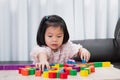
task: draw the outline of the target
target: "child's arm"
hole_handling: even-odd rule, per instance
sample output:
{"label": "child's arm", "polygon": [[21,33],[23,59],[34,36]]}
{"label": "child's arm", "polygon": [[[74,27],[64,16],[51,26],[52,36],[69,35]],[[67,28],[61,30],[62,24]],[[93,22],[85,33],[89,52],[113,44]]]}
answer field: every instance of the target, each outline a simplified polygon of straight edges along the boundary
{"label": "child's arm", "polygon": [[47,54],[43,52],[44,53],[38,53],[38,57],[39,61],[40,62],[36,63],[36,66],[42,69],[43,72],[46,65],[46,68],[50,68],[49,64],[47,60],[48,59]]}
{"label": "child's arm", "polygon": [[89,61],[90,57],[90,52],[86,49],[84,48],[80,48],[78,52],[79,55],[81,59],[85,59],[87,63]]}
{"label": "child's arm", "polygon": [[86,49],[81,46],[83,45],[72,43],[73,42],[68,42],[65,47],[68,49],[67,52],[69,49],[69,56],[70,58],[74,58],[75,56],[79,55],[81,59],[85,59],[87,63],[89,61],[90,57],[90,52]]}
{"label": "child's arm", "polygon": [[38,68],[42,69],[43,72],[45,65],[48,69],[49,68],[49,64],[47,60],[48,58],[47,53],[47,49],[46,48],[42,48],[42,47],[37,46],[34,48],[33,49],[31,52],[31,56],[33,61],[36,65],[36,67],[40,67]]}

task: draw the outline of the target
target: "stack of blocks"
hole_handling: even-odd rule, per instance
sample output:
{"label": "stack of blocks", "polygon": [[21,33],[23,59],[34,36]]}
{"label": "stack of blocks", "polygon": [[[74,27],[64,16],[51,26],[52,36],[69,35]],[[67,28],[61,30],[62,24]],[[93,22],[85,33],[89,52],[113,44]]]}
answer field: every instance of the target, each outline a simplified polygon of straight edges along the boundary
{"label": "stack of blocks", "polygon": [[46,67],[43,72],[38,68],[28,66],[24,68],[19,68],[19,74],[22,74],[24,76],[33,75],[37,76],[41,76],[45,78],[54,78],[67,79],[69,74],[69,76],[76,76],[79,71],[80,76],[85,77],[86,77],[90,74],[94,72],[95,72],[95,68],[98,67],[110,67],[111,63],[109,61],[105,62],[98,62],[90,63],[86,63],[85,60],[82,60],[82,63],[78,64],[75,64],[77,63],[73,60],[68,60],[66,64],[50,64],[51,68],[50,69],[46,69]]}

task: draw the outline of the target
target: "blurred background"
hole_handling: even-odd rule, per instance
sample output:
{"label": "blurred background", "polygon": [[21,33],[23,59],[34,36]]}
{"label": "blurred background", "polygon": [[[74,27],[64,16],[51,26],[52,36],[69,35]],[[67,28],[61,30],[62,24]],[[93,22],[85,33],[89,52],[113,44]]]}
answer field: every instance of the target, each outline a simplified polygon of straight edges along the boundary
{"label": "blurred background", "polygon": [[39,24],[43,16],[48,15],[55,14],[61,16],[65,21],[67,25],[70,35],[70,39],[73,40],[95,39],[108,38],[113,38],[114,36],[114,32],[117,21],[120,16],[120,0],[0,0],[0,61],[22,61],[31,60],[30,57],[30,52],[32,49],[36,44],[36,35]]}

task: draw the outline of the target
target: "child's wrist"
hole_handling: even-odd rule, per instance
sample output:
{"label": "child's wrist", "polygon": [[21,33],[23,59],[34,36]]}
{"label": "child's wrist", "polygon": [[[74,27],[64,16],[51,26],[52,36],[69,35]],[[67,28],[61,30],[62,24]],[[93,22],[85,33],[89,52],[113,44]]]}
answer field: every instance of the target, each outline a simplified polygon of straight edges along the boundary
{"label": "child's wrist", "polygon": [[80,53],[81,52],[83,48],[81,48],[83,47],[79,48]]}
{"label": "child's wrist", "polygon": [[47,55],[43,53],[44,54],[40,54],[38,55],[39,61],[47,61]]}

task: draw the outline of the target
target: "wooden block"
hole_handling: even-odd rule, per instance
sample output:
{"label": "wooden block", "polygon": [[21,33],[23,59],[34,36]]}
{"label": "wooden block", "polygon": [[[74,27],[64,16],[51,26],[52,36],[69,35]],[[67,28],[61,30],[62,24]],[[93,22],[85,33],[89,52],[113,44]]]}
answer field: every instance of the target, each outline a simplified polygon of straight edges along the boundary
{"label": "wooden block", "polygon": [[91,66],[89,66],[91,74],[93,72],[95,72],[95,68],[92,64]]}
{"label": "wooden block", "polygon": [[34,75],[35,74],[35,70],[37,69],[33,68],[28,68],[29,72],[29,75]]}
{"label": "wooden block", "polygon": [[35,72],[35,76],[41,76],[42,72],[41,70],[36,70]]}
{"label": "wooden block", "polygon": [[60,72],[56,72],[56,78],[60,78]]}
{"label": "wooden block", "polygon": [[89,74],[91,73],[90,68],[86,68],[84,69],[88,71],[88,75]]}
{"label": "wooden block", "polygon": [[18,71],[18,72],[20,75],[23,68],[19,68]]}
{"label": "wooden block", "polygon": [[88,75],[88,70],[81,70],[80,72],[80,76],[85,77],[89,76]]}
{"label": "wooden block", "polygon": [[86,60],[84,59],[82,59],[82,64],[85,64],[86,62]]}
{"label": "wooden block", "polygon": [[94,66],[97,67],[102,67],[102,62],[94,62]]}
{"label": "wooden block", "polygon": [[48,73],[48,77],[51,78],[56,78],[56,72],[49,71],[51,72]]}
{"label": "wooden block", "polygon": [[24,76],[28,76],[29,74],[29,70],[24,68],[21,69],[21,74]]}
{"label": "wooden block", "polygon": [[77,75],[77,71],[73,69],[71,70],[70,71],[70,75],[75,76]]}
{"label": "wooden block", "polygon": [[48,71],[44,71],[46,72],[43,72],[42,76],[44,77],[42,78],[48,78]]}
{"label": "wooden block", "polygon": [[60,73],[60,79],[67,79],[68,77],[69,76],[65,73]]}
{"label": "wooden block", "polygon": [[111,66],[111,62],[107,61],[108,62],[102,62],[102,67],[110,67]]}

